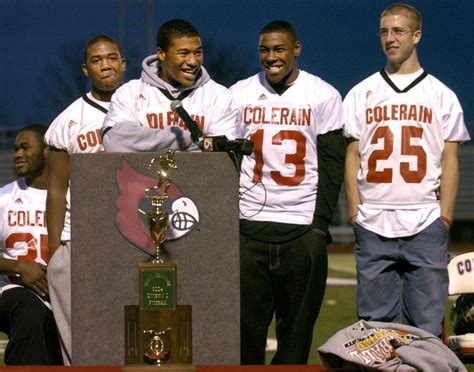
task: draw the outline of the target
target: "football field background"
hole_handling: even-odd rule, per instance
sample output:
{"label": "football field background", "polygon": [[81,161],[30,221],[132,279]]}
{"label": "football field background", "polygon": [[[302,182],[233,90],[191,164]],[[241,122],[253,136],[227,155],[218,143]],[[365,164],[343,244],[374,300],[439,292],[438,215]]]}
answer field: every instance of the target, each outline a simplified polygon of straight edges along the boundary
{"label": "football field background", "polygon": [[[310,353],[308,364],[321,364],[317,349],[339,330],[357,322],[356,309],[356,286],[355,288],[356,276],[354,253],[329,253],[329,263],[328,282],[323,303],[315,328],[313,335],[313,341]],[[274,353],[268,348],[276,345],[274,327],[273,323],[269,331],[269,341],[267,344],[267,364],[269,364]],[[450,298],[445,314],[445,318],[448,335],[452,335],[450,321],[449,317],[454,299]],[[470,372],[474,372],[474,364],[467,364],[466,367]]]}
{"label": "football field background", "polygon": [[[357,321],[356,312],[356,286],[355,288],[356,275],[355,262],[353,253],[329,253],[329,264],[328,283],[322,307],[315,327],[313,340],[308,364],[320,364],[320,361],[317,349],[333,335],[339,330],[348,326]],[[274,324],[272,324],[269,331],[268,342],[267,349],[274,349],[267,351],[267,364],[269,364],[273,355],[276,344],[274,332]],[[3,364],[3,353],[6,342],[6,336],[0,333],[0,364]],[[451,298],[446,311],[445,317],[447,324],[448,334],[452,334],[449,322],[449,316],[453,300]],[[474,364],[465,365],[469,372],[474,372]]]}

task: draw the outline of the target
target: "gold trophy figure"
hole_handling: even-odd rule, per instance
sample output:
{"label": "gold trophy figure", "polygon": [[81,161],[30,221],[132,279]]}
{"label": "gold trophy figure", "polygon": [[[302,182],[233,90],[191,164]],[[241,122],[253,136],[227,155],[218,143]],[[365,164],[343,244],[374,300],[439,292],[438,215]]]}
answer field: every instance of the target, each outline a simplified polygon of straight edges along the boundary
{"label": "gold trophy figure", "polygon": [[[163,203],[168,197],[167,193],[171,184],[171,179],[169,173],[169,169],[177,169],[177,165],[174,159],[174,152],[170,150],[159,157],[160,169],[156,172],[158,176],[158,184],[152,188],[145,190],[146,198],[151,200],[152,211],[147,212],[147,219],[150,233],[156,248],[155,257],[151,263],[164,263],[164,259],[160,257],[161,253],[161,249],[164,243],[167,229],[169,216],[163,209]],[[164,192],[160,195],[153,194],[154,192],[164,186]],[[157,158],[153,158],[148,167],[150,171]]]}
{"label": "gold trophy figure", "polygon": [[150,199],[152,207],[151,211],[147,212],[147,220],[151,237],[155,244],[156,249],[154,258],[151,262],[156,264],[160,264],[164,263],[164,259],[161,258],[161,248],[165,241],[166,231],[167,231],[169,215],[163,209],[163,203],[168,197],[168,195],[146,195],[146,199]]}

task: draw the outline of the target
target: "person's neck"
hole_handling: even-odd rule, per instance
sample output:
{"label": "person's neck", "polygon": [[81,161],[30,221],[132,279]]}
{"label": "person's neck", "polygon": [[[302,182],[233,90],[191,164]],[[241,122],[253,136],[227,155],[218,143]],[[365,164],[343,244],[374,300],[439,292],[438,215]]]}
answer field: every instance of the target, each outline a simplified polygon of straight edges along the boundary
{"label": "person's neck", "polygon": [[271,82],[268,78],[266,79],[268,83],[275,91],[277,93],[280,95],[284,93],[294,82],[298,76],[299,75],[299,71],[297,67],[295,65],[295,68],[289,72],[286,76],[279,81],[277,82]]}
{"label": "person's neck", "polygon": [[28,176],[25,177],[25,182],[28,187],[32,187],[38,189],[44,190],[47,189],[47,181],[48,177],[47,173],[44,169],[40,174],[32,174]]}
{"label": "person's neck", "polygon": [[91,91],[92,96],[96,99],[100,101],[106,102],[110,102],[112,96],[115,91],[104,91],[96,89],[93,88]]}
{"label": "person's neck", "polygon": [[393,63],[387,62],[387,64],[385,68],[387,72],[391,73],[392,74],[409,74],[414,73],[421,69],[421,66],[416,56],[414,56],[414,57],[401,63]]}

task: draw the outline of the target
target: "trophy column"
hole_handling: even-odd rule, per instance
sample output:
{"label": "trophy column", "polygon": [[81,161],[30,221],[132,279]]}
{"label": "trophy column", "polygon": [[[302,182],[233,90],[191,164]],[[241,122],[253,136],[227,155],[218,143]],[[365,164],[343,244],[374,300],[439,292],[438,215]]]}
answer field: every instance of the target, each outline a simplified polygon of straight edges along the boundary
{"label": "trophy column", "polygon": [[[154,258],[151,262],[139,263],[139,305],[125,305],[125,357],[126,371],[129,364],[147,364],[161,366],[165,365],[177,371],[184,371],[195,370],[192,366],[192,310],[190,305],[177,305],[177,266],[173,263],[165,263],[165,259],[161,256],[168,224],[169,216],[164,210],[163,203],[168,197],[167,192],[171,183],[168,170],[177,167],[173,157],[173,152],[170,151],[160,157],[161,169],[157,172],[159,177],[158,184],[150,189],[146,189],[146,198],[150,200],[152,209],[147,214],[147,220],[150,234],[155,244],[156,249]],[[150,162],[149,169],[154,164],[155,158]],[[161,194],[157,194],[158,190],[164,190]]]}

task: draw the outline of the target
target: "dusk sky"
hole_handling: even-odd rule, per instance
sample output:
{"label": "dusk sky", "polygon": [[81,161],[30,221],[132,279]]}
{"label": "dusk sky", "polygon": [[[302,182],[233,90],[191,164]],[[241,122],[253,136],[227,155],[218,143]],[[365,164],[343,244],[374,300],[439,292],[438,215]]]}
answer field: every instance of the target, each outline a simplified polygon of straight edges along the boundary
{"label": "dusk sky", "polygon": [[[200,30],[205,49],[205,65],[216,79],[227,86],[234,79],[242,79],[258,71],[257,54],[258,32],[263,25],[274,18],[288,20],[296,27],[303,51],[298,63],[300,68],[316,74],[336,87],[343,96],[356,83],[384,66],[385,59],[377,35],[380,11],[393,2],[381,0],[193,0],[0,0],[0,7],[0,83],[0,126],[19,127],[30,122],[49,124],[59,112],[86,90],[86,80],[82,79],[82,86],[73,83],[80,80],[83,47],[87,40],[96,34],[104,33],[124,42],[124,53],[129,61],[127,79],[136,78],[142,57],[154,53],[156,28],[170,18],[187,18]],[[470,33],[474,17],[474,0],[419,0],[409,2],[423,13],[423,37],[418,51],[422,66],[455,91],[464,109],[465,116],[472,138],[474,134],[474,39]]]}

